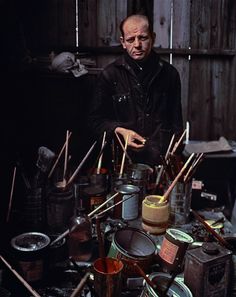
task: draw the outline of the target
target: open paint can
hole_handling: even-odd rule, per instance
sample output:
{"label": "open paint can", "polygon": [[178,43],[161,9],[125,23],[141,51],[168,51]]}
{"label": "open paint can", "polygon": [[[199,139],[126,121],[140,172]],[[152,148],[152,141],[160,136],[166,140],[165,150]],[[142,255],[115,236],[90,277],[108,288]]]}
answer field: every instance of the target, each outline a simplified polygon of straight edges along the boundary
{"label": "open paint can", "polygon": [[[165,291],[167,285],[170,280],[171,276],[169,274],[160,272],[154,272],[156,273],[152,273],[149,275],[149,279],[157,286],[157,288],[154,292],[154,289],[147,283],[145,283],[144,289],[142,292],[140,297],[158,297],[163,296],[163,292]],[[174,296],[188,297],[192,297],[193,296],[189,288],[181,281],[177,279],[175,279],[168,290],[165,296],[167,297]]]}
{"label": "open paint can", "polygon": [[171,273],[176,272],[180,272],[183,267],[182,266],[185,254],[188,247],[193,241],[193,238],[188,234],[178,229],[177,229],[169,228],[171,229],[167,229],[166,233],[163,239],[159,253],[162,268],[164,272],[168,272]]}
{"label": "open paint can", "polygon": [[152,234],[156,234],[156,235],[165,233],[166,230],[168,226],[169,222],[170,211],[169,204],[166,200],[164,202],[160,203],[162,196],[156,195],[149,195],[145,197],[145,198],[142,202],[142,228],[146,231]]}
{"label": "open paint can", "polygon": [[144,232],[138,229],[130,227],[126,227],[115,232],[111,246],[108,255],[109,257],[116,258],[123,260],[124,264],[123,275],[124,277],[139,276],[136,269],[132,263],[137,263],[144,271],[144,272],[148,273],[153,262],[155,254],[156,248],[155,243],[151,237]]}
{"label": "open paint can", "polygon": [[47,249],[50,242],[50,238],[45,234],[37,232],[27,232],[29,233],[24,233],[17,236],[11,239],[11,248],[12,246],[14,256],[16,260],[16,265],[18,269],[20,274],[23,276],[26,281],[31,283],[41,281],[43,277],[45,269],[46,258],[47,254]]}

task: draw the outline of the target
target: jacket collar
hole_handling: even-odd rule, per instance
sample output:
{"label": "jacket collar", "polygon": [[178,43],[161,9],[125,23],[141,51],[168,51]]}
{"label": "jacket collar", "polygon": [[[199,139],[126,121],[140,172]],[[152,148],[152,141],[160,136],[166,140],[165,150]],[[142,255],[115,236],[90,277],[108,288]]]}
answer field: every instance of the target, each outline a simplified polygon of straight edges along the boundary
{"label": "jacket collar", "polygon": [[[127,62],[125,58],[125,55],[124,54],[118,58],[116,59],[118,60],[115,60],[114,64],[119,67],[123,67],[127,70],[133,73],[132,69],[128,63]],[[158,61],[157,63],[157,67],[156,71],[159,72],[160,72],[160,71],[163,67],[163,62],[157,53],[153,50],[153,54],[158,58],[157,61]]]}

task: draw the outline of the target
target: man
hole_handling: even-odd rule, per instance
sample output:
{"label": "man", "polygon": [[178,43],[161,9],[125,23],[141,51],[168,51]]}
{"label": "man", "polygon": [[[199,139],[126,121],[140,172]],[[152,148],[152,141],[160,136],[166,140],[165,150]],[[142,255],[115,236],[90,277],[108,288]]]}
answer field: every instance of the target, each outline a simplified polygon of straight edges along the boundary
{"label": "man", "polygon": [[173,134],[179,135],[183,129],[181,103],[181,86],[179,74],[175,68],[167,62],[160,59],[157,53],[153,50],[153,46],[155,39],[155,34],[147,17],[143,15],[131,15],[121,22],[120,26],[121,34],[120,40],[124,50],[124,54],[104,69],[100,75],[97,84],[89,116],[89,126],[97,136],[101,136],[105,130],[108,136],[115,137],[114,132],[123,137],[124,143],[128,138],[128,152],[131,158],[134,163],[144,163],[153,166],[160,163],[160,155],[165,153],[171,138]]}

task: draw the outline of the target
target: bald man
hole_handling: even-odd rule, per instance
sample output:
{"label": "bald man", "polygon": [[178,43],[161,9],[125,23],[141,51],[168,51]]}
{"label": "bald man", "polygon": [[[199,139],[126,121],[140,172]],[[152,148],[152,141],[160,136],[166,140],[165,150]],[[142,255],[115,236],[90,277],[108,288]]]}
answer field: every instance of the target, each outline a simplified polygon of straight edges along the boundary
{"label": "bald man", "polygon": [[180,135],[183,131],[183,126],[181,100],[181,84],[179,75],[176,69],[166,61],[162,60],[153,48],[156,35],[153,31],[152,26],[147,16],[141,15],[131,15],[121,22],[120,27],[121,34],[120,41],[124,51],[123,55],[112,63],[105,67],[99,76],[90,109],[88,123],[92,133],[94,133],[95,137],[101,137],[105,130],[110,140],[116,132],[124,141],[128,140],[127,145],[129,155],[134,163],[142,163],[154,166],[160,164],[160,156],[165,154],[170,140],[173,134]]}

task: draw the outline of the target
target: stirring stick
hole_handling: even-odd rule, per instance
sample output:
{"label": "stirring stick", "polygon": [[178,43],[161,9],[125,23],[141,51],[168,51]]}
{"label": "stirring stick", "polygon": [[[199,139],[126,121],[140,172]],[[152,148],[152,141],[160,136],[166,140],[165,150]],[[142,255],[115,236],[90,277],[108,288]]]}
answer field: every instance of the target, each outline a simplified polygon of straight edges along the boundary
{"label": "stirring stick", "polygon": [[119,193],[118,192],[116,193],[109,198],[104,202],[93,210],[93,211],[88,214],[89,218],[90,217],[96,212],[109,202],[111,200],[116,197]]}
{"label": "stirring stick", "polygon": [[189,142],[189,134],[190,126],[188,120],[186,123],[186,138],[185,143],[188,144]]}
{"label": "stirring stick", "polygon": [[170,141],[167,151],[165,155],[165,160],[167,161],[168,160],[168,156],[170,152],[170,150],[172,146],[175,136],[175,135],[174,133]]}
{"label": "stirring stick", "polygon": [[190,175],[199,163],[203,155],[203,153],[199,154],[201,155],[198,155],[193,163],[190,167],[185,176],[184,177],[184,182],[185,182],[189,179]]}
{"label": "stirring stick", "polygon": [[[116,197],[119,193],[116,193],[108,199],[103,203],[96,208],[91,212],[88,215],[88,217],[90,217],[101,208],[105,205],[111,200]],[[70,231],[68,228],[65,232],[58,236],[55,240],[50,243],[50,246],[54,245],[56,243],[68,235]]]}
{"label": "stirring stick", "polygon": [[[56,167],[58,163],[60,158],[61,158],[61,154],[62,156],[64,149],[65,151],[66,143],[67,142],[65,142],[55,162],[54,163],[54,164],[51,169],[51,170],[48,175],[48,179],[49,178],[51,177],[53,172],[54,172],[55,168]],[[68,136],[68,141],[70,137],[71,137],[72,133],[71,131]]]}
{"label": "stirring stick", "polygon": [[90,272],[86,272],[86,273],[82,279],[81,279],[79,283],[70,296],[71,297],[73,297],[82,296],[80,295],[81,291],[85,285],[87,281],[87,280],[91,274]]}
{"label": "stirring stick", "polygon": [[163,203],[164,201],[168,199],[169,195],[180,178],[190,162],[194,156],[194,153],[192,153],[186,162],[183,166],[178,174],[170,186],[167,190],[166,192],[159,201],[159,203]]}
{"label": "stirring stick", "polygon": [[130,157],[125,149],[121,140],[117,132],[115,132],[115,134],[123,151],[123,153],[124,151],[127,158],[131,164],[133,163]]}
{"label": "stirring stick", "polygon": [[[97,169],[97,174],[100,174],[101,167],[103,155],[103,153],[102,153],[99,159]],[[103,152],[104,144],[105,146],[106,131],[104,131],[102,143],[101,151]]]}
{"label": "stirring stick", "polygon": [[94,148],[97,142],[96,140],[91,147],[79,165],[70,178],[66,185],[67,186],[71,183],[79,172],[81,168],[87,159]]}
{"label": "stirring stick", "polygon": [[128,143],[129,135],[127,135],[125,143],[124,153],[123,154],[121,166],[119,176],[119,178],[121,178],[123,173],[125,158],[125,151],[126,153]]}
{"label": "stirring stick", "polygon": [[23,278],[23,277],[20,276],[11,266],[0,254],[0,257],[1,259],[10,270],[18,279],[28,290],[34,297],[42,297],[34,290],[33,289]]}
{"label": "stirring stick", "polygon": [[171,153],[173,155],[174,154],[181,143],[186,133],[186,128],[177,142],[176,142],[173,149]]}
{"label": "stirring stick", "polygon": [[137,270],[138,272],[145,280],[153,289],[155,291],[156,291],[156,287],[157,287],[155,283],[153,283],[153,281],[147,277],[145,273],[141,267],[140,267],[138,263],[134,262],[133,263],[131,262]]}
{"label": "stirring stick", "polygon": [[16,165],[14,168],[12,182],[10,196],[8,209],[6,221],[8,222],[9,220],[12,203],[12,199],[14,190],[15,181],[16,171]]}
{"label": "stirring stick", "polygon": [[64,166],[63,179],[64,181],[65,179],[67,170],[68,156],[68,143],[69,137],[68,139],[69,133],[68,129],[66,133],[65,152]]}
{"label": "stirring stick", "polygon": [[197,212],[192,209],[191,210],[191,211],[194,215],[196,219],[202,223],[208,232],[209,231],[222,245],[231,250],[233,250],[233,247],[221,236],[206,222],[205,221]]}
{"label": "stirring stick", "polygon": [[[126,198],[121,200],[109,207],[104,210],[98,214],[99,216],[105,213],[116,206],[120,204],[133,197],[134,197],[135,194],[134,194],[132,195],[131,195],[127,197]],[[92,220],[94,217],[96,216],[92,217]]]}
{"label": "stirring stick", "polygon": [[[164,172],[164,165],[162,164],[156,178],[155,185],[153,193],[154,193],[156,189],[159,184],[161,179]],[[167,164],[168,162],[168,158],[170,151],[171,148],[175,137],[175,135],[174,133],[169,144],[167,151],[165,155],[165,160]]]}

